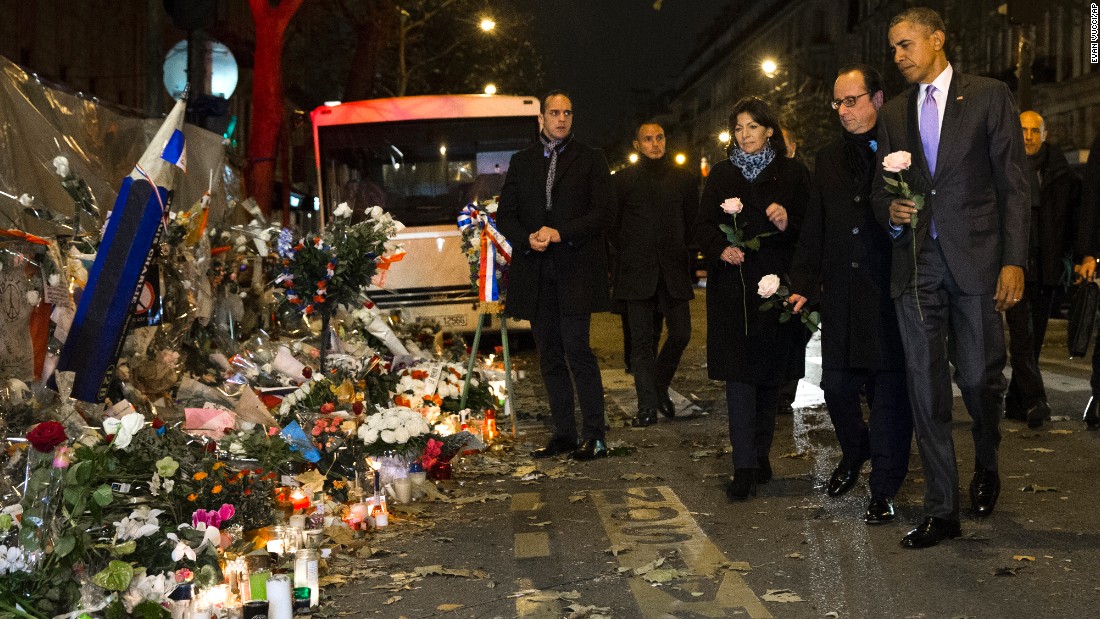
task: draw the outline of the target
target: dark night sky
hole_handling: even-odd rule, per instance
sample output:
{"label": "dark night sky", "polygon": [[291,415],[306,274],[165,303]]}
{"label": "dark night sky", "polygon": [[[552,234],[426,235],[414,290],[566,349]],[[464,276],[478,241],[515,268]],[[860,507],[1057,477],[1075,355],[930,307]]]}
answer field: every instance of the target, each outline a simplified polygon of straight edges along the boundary
{"label": "dark night sky", "polygon": [[571,93],[576,113],[575,128],[578,138],[596,145],[611,145],[630,129],[624,125],[623,115],[633,118],[634,89],[661,92],[673,84],[698,39],[698,34],[725,8],[726,0],[664,0],[661,10],[654,10],[652,0],[512,0],[523,6],[534,5],[536,41],[544,53],[546,84],[549,88],[563,88]]}

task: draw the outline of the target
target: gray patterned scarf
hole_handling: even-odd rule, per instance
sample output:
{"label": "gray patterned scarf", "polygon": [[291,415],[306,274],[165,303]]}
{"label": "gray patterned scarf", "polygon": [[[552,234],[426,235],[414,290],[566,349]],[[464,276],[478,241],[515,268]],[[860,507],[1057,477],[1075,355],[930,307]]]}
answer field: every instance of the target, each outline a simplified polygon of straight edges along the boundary
{"label": "gray patterned scarf", "polygon": [[554,181],[556,174],[556,169],[559,156],[572,139],[573,135],[572,133],[561,139],[550,139],[544,134],[540,132],[540,140],[544,147],[544,156],[549,157],[550,161],[547,175],[545,193],[546,191],[546,203],[545,210],[548,212],[552,210],[552,190]]}

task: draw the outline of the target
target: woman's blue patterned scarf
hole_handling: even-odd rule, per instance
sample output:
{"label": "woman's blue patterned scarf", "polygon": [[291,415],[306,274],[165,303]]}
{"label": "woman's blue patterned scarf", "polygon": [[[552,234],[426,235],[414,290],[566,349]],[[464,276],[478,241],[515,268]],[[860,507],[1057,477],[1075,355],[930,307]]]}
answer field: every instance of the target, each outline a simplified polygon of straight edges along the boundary
{"label": "woman's blue patterned scarf", "polygon": [[764,147],[755,153],[750,154],[746,153],[735,145],[731,150],[729,158],[732,164],[741,170],[742,173],[748,181],[753,182],[760,172],[770,164],[775,157],[775,151],[771,148],[770,143],[765,143]]}

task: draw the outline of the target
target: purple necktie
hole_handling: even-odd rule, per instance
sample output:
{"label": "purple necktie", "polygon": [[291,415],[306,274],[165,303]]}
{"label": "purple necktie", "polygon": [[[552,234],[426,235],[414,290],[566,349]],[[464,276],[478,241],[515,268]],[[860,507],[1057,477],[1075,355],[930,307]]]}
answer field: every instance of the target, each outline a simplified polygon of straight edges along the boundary
{"label": "purple necktie", "polygon": [[[939,135],[940,131],[938,109],[934,95],[936,88],[930,83],[927,87],[924,99],[922,103],[919,127],[922,145],[930,175],[935,176]],[[930,232],[933,239],[938,238],[934,218],[930,223]]]}

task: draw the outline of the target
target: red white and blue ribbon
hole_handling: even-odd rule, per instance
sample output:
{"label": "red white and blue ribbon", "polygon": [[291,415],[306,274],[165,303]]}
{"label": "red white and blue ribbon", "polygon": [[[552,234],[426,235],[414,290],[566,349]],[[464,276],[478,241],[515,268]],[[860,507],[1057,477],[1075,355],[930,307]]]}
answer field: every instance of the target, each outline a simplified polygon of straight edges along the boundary
{"label": "red white and blue ribbon", "polygon": [[497,272],[505,267],[511,261],[511,245],[499,231],[491,214],[479,210],[475,204],[469,204],[460,211],[457,223],[460,230],[464,232],[475,225],[479,231],[479,255],[478,278],[479,302],[495,302],[500,300],[500,290],[497,278]]}

